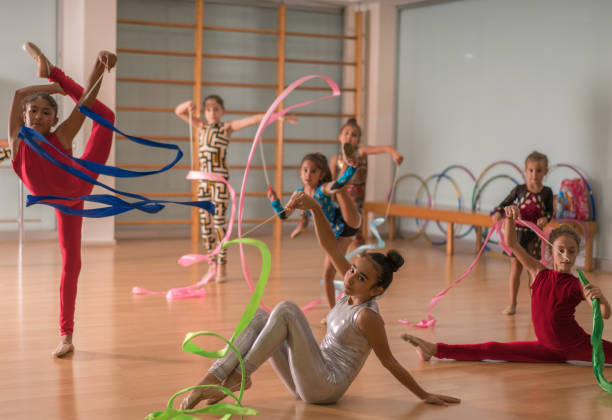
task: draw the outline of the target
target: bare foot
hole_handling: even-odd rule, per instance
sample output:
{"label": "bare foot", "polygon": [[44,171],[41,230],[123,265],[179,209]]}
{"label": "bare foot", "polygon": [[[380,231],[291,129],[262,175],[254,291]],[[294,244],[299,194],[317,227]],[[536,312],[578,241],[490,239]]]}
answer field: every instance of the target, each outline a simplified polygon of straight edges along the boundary
{"label": "bare foot", "polygon": [[227,276],[227,268],[226,264],[220,264],[217,266],[217,270],[215,278],[215,282],[218,283],[226,283],[228,279]]}
{"label": "bare foot", "polygon": [[[219,392],[214,388],[211,387],[207,388],[193,389],[183,400],[180,405],[180,409],[184,410],[194,408],[200,401],[205,400],[214,396],[216,392]],[[213,374],[209,373],[196,385],[220,385],[221,383]]]}
{"label": "bare foot", "polygon": [[53,66],[38,47],[34,44],[30,42],[26,42],[23,46],[23,48],[33,60],[37,62],[37,73],[38,77],[44,78],[48,78],[53,68]]}
{"label": "bare foot", "polygon": [[61,358],[74,351],[75,347],[72,343],[72,335],[63,335],[61,341],[56,348],[52,353],[53,357]]}
{"label": "bare foot", "polygon": [[413,345],[420,357],[424,361],[429,361],[435,354],[437,350],[437,347],[435,343],[432,343],[411,335],[407,334],[402,334],[401,338]]}
{"label": "bare foot", "polygon": [[[235,371],[232,375],[223,382],[223,386],[229,389],[234,392],[239,391],[242,377],[241,374]],[[215,394],[213,397],[206,399],[206,404],[209,405],[215,404],[225,398],[227,395],[218,389],[214,389]],[[247,377],[245,381],[245,385],[244,389],[246,390],[250,388],[252,384],[250,377]]]}
{"label": "bare foot", "polygon": [[509,306],[505,308],[502,312],[502,314],[510,316],[513,315],[515,315],[516,311],[516,305],[509,305]]}
{"label": "bare foot", "polygon": [[354,167],[357,163],[358,156],[355,149],[351,143],[345,142],[342,146],[343,158],[346,163]]}

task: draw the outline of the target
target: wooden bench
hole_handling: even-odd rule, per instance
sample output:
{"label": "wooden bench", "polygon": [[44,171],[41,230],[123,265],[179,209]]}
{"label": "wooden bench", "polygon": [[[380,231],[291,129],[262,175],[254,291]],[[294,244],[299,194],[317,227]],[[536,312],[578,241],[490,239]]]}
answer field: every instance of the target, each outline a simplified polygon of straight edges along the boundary
{"label": "wooden bench", "polygon": [[[474,226],[476,231],[476,252],[482,247],[482,228],[492,227],[493,223],[488,212],[466,210],[462,211],[455,208],[436,207],[432,208],[404,203],[392,203],[389,207],[389,239],[393,240],[395,236],[395,217],[403,217],[444,222],[447,224],[446,241],[446,255],[454,255],[454,224],[461,224]],[[592,221],[580,221],[573,223],[564,221],[560,222],[554,219],[547,225],[554,228],[566,223],[572,225],[577,232],[581,233],[585,227],[589,230],[585,238],[585,259],[584,270],[589,273],[593,268],[593,245],[594,237],[597,232],[597,223]],[[363,221],[368,220],[368,213],[386,214],[388,204],[384,202],[365,202],[363,208]],[[363,227],[364,237],[368,238],[368,224],[364,222]]]}

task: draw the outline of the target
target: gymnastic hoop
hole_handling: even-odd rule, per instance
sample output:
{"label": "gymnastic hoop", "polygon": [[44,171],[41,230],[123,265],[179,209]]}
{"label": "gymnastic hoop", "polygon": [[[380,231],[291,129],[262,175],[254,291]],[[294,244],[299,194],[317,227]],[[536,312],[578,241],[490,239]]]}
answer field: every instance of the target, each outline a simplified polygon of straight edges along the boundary
{"label": "gymnastic hoop", "polygon": [[[437,194],[438,185],[443,175],[446,175],[446,173],[453,169],[458,169],[463,170],[475,183],[475,177],[469,169],[464,166],[460,165],[450,165],[441,172],[436,181],[434,189],[433,197],[435,202]],[[466,236],[475,228],[471,225],[466,232],[459,234],[455,232],[455,238],[462,238]],[[463,206],[463,197],[460,189],[456,188],[458,191],[461,202],[459,206],[459,210],[461,210]],[[439,221],[435,221],[438,227],[446,235],[446,230]],[[445,245],[446,241],[445,239],[441,245]]]}
{"label": "gymnastic hoop", "polygon": [[[474,191],[477,193],[472,199],[472,210],[477,211],[475,210],[480,210],[480,198],[484,189],[493,181],[502,178],[511,180],[515,185],[519,185],[519,181],[512,177],[508,175],[504,174],[500,174],[494,176],[490,178],[482,185],[478,191]],[[483,229],[482,234],[483,237],[487,237],[488,229]],[[490,242],[495,245],[497,242],[491,239],[490,238]]]}
{"label": "gymnastic hoop", "polygon": [[[427,185],[424,180],[420,176],[413,173],[409,173],[398,177],[394,183],[393,188],[393,196],[389,198],[393,201],[397,190],[397,186],[401,180],[402,181],[408,178],[413,178],[417,180],[421,183],[421,188],[418,190],[421,191],[423,185],[427,194],[428,207],[431,208],[431,194],[429,189]],[[428,222],[426,220],[422,227],[414,234],[404,239],[412,240],[415,239],[422,234],[424,228]],[[415,200],[415,205],[419,204],[418,203],[418,195]],[[417,225],[418,227],[418,220]]]}
{"label": "gymnastic hoop", "polygon": [[[455,180],[447,175],[443,174],[434,174],[425,179],[425,185],[435,178],[437,182],[435,186],[432,202],[432,206],[435,206],[435,200],[438,184],[439,186],[439,180],[443,178],[448,179],[454,187],[457,197],[458,205],[458,209],[462,209],[462,199],[461,192]],[[439,241],[433,241],[426,233],[424,229],[425,223],[421,235],[426,241],[433,245],[443,245],[446,243],[446,239]],[[416,198],[418,201],[418,198],[422,189],[422,185],[416,193]],[[442,232],[446,234],[446,230],[443,229],[441,225],[437,222],[439,227]],[[419,226],[419,223],[417,219],[417,226]]]}
{"label": "gymnastic hoop", "polygon": [[474,188],[472,194],[472,201],[474,204],[474,197],[479,187],[480,182],[486,173],[494,167],[501,165],[508,165],[512,167],[519,172],[524,183],[526,183],[526,179],[524,173],[519,166],[512,162],[508,161],[502,161],[498,161],[494,162],[489,165],[483,170],[475,181]]}

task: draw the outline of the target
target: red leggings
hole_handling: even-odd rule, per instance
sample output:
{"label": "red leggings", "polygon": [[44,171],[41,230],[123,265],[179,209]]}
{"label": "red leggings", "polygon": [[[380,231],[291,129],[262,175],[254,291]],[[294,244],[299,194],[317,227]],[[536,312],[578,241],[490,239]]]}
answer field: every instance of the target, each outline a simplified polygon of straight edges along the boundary
{"label": "red leggings", "polygon": [[[538,341],[508,342],[509,343],[491,342],[476,344],[467,344],[451,345],[437,342],[437,351],[435,356],[439,358],[446,358],[464,361],[499,360],[513,362],[565,362],[571,360],[592,362],[592,347],[588,340],[578,346],[574,346],[567,350],[561,351],[549,348]],[[603,340],[602,344],[604,351],[606,363],[612,363],[612,343]]]}
{"label": "red leggings", "polygon": [[[75,304],[77,291],[77,284],[81,266],[81,240],[82,218],[77,216],[68,215],[56,210],[58,237],[63,261],[60,288],[60,327],[62,335],[73,333]],[[91,161],[104,164],[107,160],[111,149],[113,133],[112,131],[94,122],[91,133],[86,145],[82,158]],[[59,83],[62,88],[77,103],[83,92],[83,88],[63,73],[58,67],[54,67],[50,75],[50,81]],[[114,123],[114,113],[97,99],[91,107],[91,109],[112,123]],[[89,194],[94,186],[84,181],[71,191],[66,191],[66,196],[75,197]],[[73,176],[58,168],[56,182],[61,183],[66,176]],[[83,202],[76,203],[73,208],[83,208]],[[91,176],[97,178],[97,174],[86,171]]]}

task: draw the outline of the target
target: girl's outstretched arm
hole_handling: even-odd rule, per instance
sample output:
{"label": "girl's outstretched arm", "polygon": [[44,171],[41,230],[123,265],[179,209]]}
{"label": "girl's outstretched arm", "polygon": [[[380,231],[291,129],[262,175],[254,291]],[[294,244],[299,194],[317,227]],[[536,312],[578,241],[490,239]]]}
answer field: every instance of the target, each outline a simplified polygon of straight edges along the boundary
{"label": "girl's outstretched arm", "polygon": [[23,103],[26,98],[37,93],[57,94],[58,93],[64,95],[65,93],[58,83],[52,83],[52,84],[28,86],[17,90],[14,95],[9,115],[8,130],[8,135],[9,149],[10,149],[13,157],[21,141],[17,136],[21,128],[25,124],[24,117]]}
{"label": "girl's outstretched arm", "polygon": [[371,310],[366,308],[361,311],[357,318],[357,323],[359,328],[366,338],[380,361],[387,370],[400,382],[420,399],[424,402],[437,405],[448,405],[448,403],[459,403],[460,399],[444,395],[432,394],[424,390],[414,379],[410,374],[395,358],[390,350],[386,333],[384,322],[380,315]]}
{"label": "girl's outstretched arm", "polygon": [[[260,123],[265,115],[266,114],[256,114],[242,119],[227,121],[225,124],[225,130],[228,136],[234,132]],[[278,119],[285,120],[293,124],[297,122],[296,118],[286,115]]]}
{"label": "girl's outstretched arm", "polygon": [[283,208],[280,199],[273,188],[270,185],[268,188],[267,196],[271,203],[272,208],[278,217],[282,219],[286,219],[293,213],[293,209]]}
{"label": "girl's outstretched arm", "polygon": [[611,312],[610,304],[606,298],[602,293],[600,288],[592,284],[588,284],[583,287],[583,292],[587,302],[592,308],[593,304],[592,299],[598,298],[599,300],[601,312],[604,319],[610,318]]}
{"label": "girl's outstretched arm", "polygon": [[[77,105],[83,105],[89,107],[95,102],[101,86],[101,81],[96,84],[98,80],[106,70],[110,71],[116,64],[117,58],[115,54],[107,51],[100,51],[88,80],[84,88],[83,93],[87,97],[81,97]],[[65,149],[70,149],[74,138],[82,126],[86,117],[78,109],[76,105],[68,118],[62,122],[56,131],[57,136],[60,142]]]}
{"label": "girl's outstretched arm", "polygon": [[177,105],[174,111],[177,116],[189,124],[190,120],[189,114],[191,113],[191,122],[193,126],[199,128],[203,126],[204,122],[196,113],[196,105],[190,100],[184,102]]}
{"label": "girl's outstretched arm", "polygon": [[371,145],[371,146],[365,145],[367,146],[360,146],[359,149],[360,154],[365,155],[386,153],[391,155],[394,161],[397,165],[401,164],[404,158],[403,155],[398,152],[393,146],[387,145],[379,146],[375,146]]}
{"label": "girl's outstretched arm", "polygon": [[527,252],[517,241],[516,229],[514,220],[520,217],[520,211],[518,207],[514,205],[505,207],[506,217],[504,223],[504,239],[507,245],[517,259],[526,269],[530,276],[530,284],[538,273],[545,268],[540,262],[527,253]]}
{"label": "girl's outstretched arm", "polygon": [[302,191],[294,193],[286,207],[292,209],[310,210],[313,217],[316,235],[319,243],[321,247],[330,258],[333,264],[342,277],[349,270],[351,265],[340,251],[338,247],[336,238],[329,223],[325,217],[321,208],[315,199],[309,196],[305,192]]}

